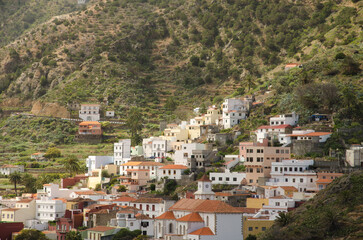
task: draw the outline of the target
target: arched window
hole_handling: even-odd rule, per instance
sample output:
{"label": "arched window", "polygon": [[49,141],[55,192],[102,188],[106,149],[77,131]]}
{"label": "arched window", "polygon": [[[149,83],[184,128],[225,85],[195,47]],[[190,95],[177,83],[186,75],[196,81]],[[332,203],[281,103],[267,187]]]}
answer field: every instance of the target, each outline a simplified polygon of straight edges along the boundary
{"label": "arched window", "polygon": [[184,224],[183,229],[183,235],[187,234],[186,233],[186,228]]}
{"label": "arched window", "polygon": [[209,216],[207,216],[206,219],[206,224],[208,228],[209,226]]}
{"label": "arched window", "polygon": [[171,222],[169,225],[169,232],[170,234],[173,233],[173,225]]}
{"label": "arched window", "polygon": [[182,234],[182,226],[180,224],[179,233],[180,234]]}
{"label": "arched window", "polygon": [[160,235],[162,231],[161,228],[161,223],[159,222],[158,226],[159,224],[159,233]]}

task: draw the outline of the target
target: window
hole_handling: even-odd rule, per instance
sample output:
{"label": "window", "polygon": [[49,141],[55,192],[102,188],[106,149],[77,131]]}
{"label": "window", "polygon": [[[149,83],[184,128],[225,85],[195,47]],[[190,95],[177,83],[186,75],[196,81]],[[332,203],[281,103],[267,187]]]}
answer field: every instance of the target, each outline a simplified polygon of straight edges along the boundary
{"label": "window", "polygon": [[295,178],[292,179],[293,183],[295,183]]}
{"label": "window", "polygon": [[313,181],[312,177],[310,180],[311,184]]}
{"label": "window", "polygon": [[276,153],[279,153],[279,149],[276,149]]}
{"label": "window", "polygon": [[215,179],[215,177],[212,177],[211,180],[214,181]]}
{"label": "window", "polygon": [[248,230],[249,231],[253,231],[253,227],[249,227]]}
{"label": "window", "polygon": [[262,231],[266,231],[266,227],[262,227]]}
{"label": "window", "polygon": [[133,226],[133,222],[130,222],[130,226]]}
{"label": "window", "polygon": [[235,177],[234,176],[233,181],[237,181],[237,178]]}
{"label": "window", "polygon": [[276,202],[275,205],[276,206],[280,206],[280,202]]}
{"label": "window", "polygon": [[226,181],[230,181],[230,178],[228,177],[226,177]]}
{"label": "window", "polygon": [[251,179],[250,178],[249,183],[253,183],[253,179]]}
{"label": "window", "polygon": [[303,183],[303,178],[300,178],[300,183]]}
{"label": "window", "polygon": [[219,181],[222,181],[224,179],[221,177],[219,177]]}

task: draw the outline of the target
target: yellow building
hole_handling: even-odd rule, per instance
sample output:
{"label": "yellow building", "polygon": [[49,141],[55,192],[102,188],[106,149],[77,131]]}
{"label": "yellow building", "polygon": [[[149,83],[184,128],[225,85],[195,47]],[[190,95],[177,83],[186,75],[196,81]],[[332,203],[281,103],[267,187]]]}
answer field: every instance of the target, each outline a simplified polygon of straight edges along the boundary
{"label": "yellow building", "polygon": [[263,198],[247,198],[246,207],[249,208],[259,208],[259,209],[263,207],[261,206],[267,205],[265,206],[269,205],[269,199]]}
{"label": "yellow building", "polygon": [[274,222],[273,220],[269,220],[268,217],[253,218],[251,217],[243,217],[243,235],[245,240],[249,235],[258,235],[258,234],[263,232],[270,228],[273,224]]}
{"label": "yellow building", "polygon": [[35,209],[32,210],[28,208],[10,208],[6,209],[3,209],[1,212],[1,221],[10,222],[21,222],[25,223],[26,220],[29,220],[34,218],[35,214]]}
{"label": "yellow building", "polygon": [[114,176],[117,175],[118,175],[118,173],[119,167],[117,165],[109,164],[105,166],[104,169],[105,170],[111,175],[113,174]]}
{"label": "yellow building", "polygon": [[190,139],[194,140],[200,137],[201,135],[200,126],[198,125],[187,125],[187,128],[189,132],[189,139]]}
{"label": "yellow building", "polygon": [[207,125],[216,124],[217,120],[222,116],[222,112],[221,109],[215,108],[216,107],[212,107],[207,110],[207,114],[205,114],[205,124]]}
{"label": "yellow building", "polygon": [[101,184],[103,183],[102,178],[102,169],[96,169],[92,171],[92,175],[90,177],[89,175],[87,187],[92,189],[96,188],[97,184]]}

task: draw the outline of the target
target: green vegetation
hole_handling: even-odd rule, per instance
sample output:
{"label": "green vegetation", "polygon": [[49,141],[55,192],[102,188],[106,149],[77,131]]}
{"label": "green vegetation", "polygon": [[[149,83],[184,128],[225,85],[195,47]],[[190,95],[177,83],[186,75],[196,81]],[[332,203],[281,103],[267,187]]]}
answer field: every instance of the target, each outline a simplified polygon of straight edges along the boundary
{"label": "green vegetation", "polygon": [[281,213],[273,226],[264,234],[258,238],[263,240],[284,239],[293,239],[297,240],[302,239],[335,239],[343,237],[349,239],[360,239],[362,236],[362,230],[359,224],[362,222],[361,209],[363,201],[363,196],[361,193],[363,190],[363,173],[359,171],[342,177],[333,181],[327,188],[321,191],[313,198],[292,212],[287,213]]}
{"label": "green vegetation", "polygon": [[[4,67],[0,71],[2,97],[18,97],[22,99],[41,99],[47,101],[56,101],[64,105],[76,101],[106,101],[123,119],[131,106],[137,106],[149,125],[164,119],[169,121],[185,118],[187,110],[202,102],[220,103],[220,96],[252,93],[272,83],[274,88],[283,89],[283,95],[277,99],[268,99],[272,105],[278,104],[278,110],[295,108],[291,89],[303,87],[310,92],[316,89],[326,94],[335,93],[332,81],[351,78],[351,84],[358,97],[362,89],[357,88],[361,74],[360,68],[361,56],[358,45],[362,40],[359,25],[361,12],[357,3],[333,0],[324,2],[318,1],[312,3],[283,1],[276,2],[266,1],[228,0],[208,2],[203,0],[183,1],[143,1],[112,0],[104,2],[92,2],[88,7],[64,17],[55,19],[48,23],[25,33],[22,37],[25,41],[19,43],[10,49],[4,48],[0,50]],[[300,96],[300,101],[310,110],[335,108],[334,101],[317,101],[312,103],[305,101],[306,96]],[[287,62],[303,62],[303,72],[290,71],[284,76],[283,72],[272,77]],[[37,11],[31,4],[24,13]],[[52,6],[56,8],[67,0],[62,0]],[[62,8],[62,11],[73,11],[73,8]],[[7,15],[16,16],[13,11],[8,11]],[[338,57],[330,62],[330,55]],[[343,90],[337,85],[338,94]],[[310,65],[317,61],[318,67]],[[16,11],[23,6],[14,6]],[[42,0],[38,5],[45,7]],[[291,77],[294,72],[300,76]],[[350,108],[360,108],[359,104]],[[355,117],[360,112],[354,111]],[[330,76],[334,79],[326,81]]]}
{"label": "green vegetation", "polygon": [[45,234],[38,230],[28,229],[23,229],[15,238],[15,240],[48,240],[50,239],[46,237]]}
{"label": "green vegetation", "polygon": [[112,239],[113,240],[118,240],[129,239],[133,239],[141,235],[141,230],[137,230],[131,231],[125,228],[123,228],[118,232],[116,233]]}

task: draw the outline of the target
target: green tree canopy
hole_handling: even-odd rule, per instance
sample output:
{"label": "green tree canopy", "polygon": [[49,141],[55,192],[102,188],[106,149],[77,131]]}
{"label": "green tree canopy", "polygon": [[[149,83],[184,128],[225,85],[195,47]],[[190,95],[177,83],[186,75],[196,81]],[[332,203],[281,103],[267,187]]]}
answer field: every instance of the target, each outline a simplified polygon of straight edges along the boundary
{"label": "green tree canopy", "polygon": [[72,155],[72,156],[67,157],[64,162],[64,166],[67,171],[72,175],[76,174],[76,173],[80,172],[81,169],[78,158],[76,156]]}
{"label": "green tree canopy", "polygon": [[22,176],[21,181],[21,182],[25,187],[25,192],[30,193],[35,193],[36,191],[36,178],[31,175],[32,174],[26,173]]}
{"label": "green tree canopy", "polygon": [[50,149],[49,147],[44,156],[46,158],[57,158],[61,156],[61,152],[58,148],[54,147],[51,147]]}
{"label": "green tree canopy", "polygon": [[141,235],[141,230],[137,230],[131,231],[125,228],[123,228],[118,232],[116,233],[112,239],[113,240],[130,240],[135,238]]}
{"label": "green tree canopy", "polygon": [[128,114],[128,118],[127,119],[126,124],[129,129],[130,133],[131,131],[131,136],[132,144],[135,145],[139,144],[140,143],[142,139],[139,134],[140,130],[141,131],[143,127],[142,121],[143,123],[142,115],[140,109],[136,107],[132,107],[129,112]]}
{"label": "green tree canopy", "polygon": [[82,240],[82,237],[80,232],[76,231],[71,231],[67,233],[66,236],[66,240]]}
{"label": "green tree canopy", "polygon": [[15,237],[15,240],[48,240],[50,239],[46,237],[45,234],[40,231],[32,229],[23,229],[20,233],[20,234]]}

